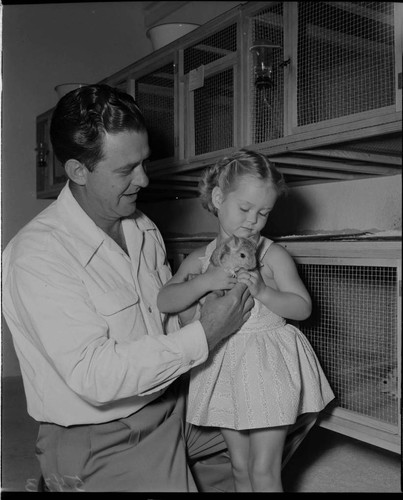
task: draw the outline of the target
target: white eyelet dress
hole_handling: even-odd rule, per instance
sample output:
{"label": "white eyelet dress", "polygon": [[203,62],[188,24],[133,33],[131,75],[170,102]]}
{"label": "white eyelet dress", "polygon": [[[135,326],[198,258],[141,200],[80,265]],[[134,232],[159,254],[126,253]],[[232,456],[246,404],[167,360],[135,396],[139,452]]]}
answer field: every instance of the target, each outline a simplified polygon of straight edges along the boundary
{"label": "white eyelet dress", "polygon": [[[299,414],[320,411],[335,397],[311,345],[302,332],[268,309],[256,299],[251,316],[238,332],[216,346],[205,363],[191,370],[187,414],[188,422],[202,426],[214,426],[239,430],[288,425],[295,423]],[[258,260],[261,262],[272,241],[261,236],[258,247]],[[214,239],[207,247],[203,262],[203,272],[207,269],[211,255],[217,245]]]}

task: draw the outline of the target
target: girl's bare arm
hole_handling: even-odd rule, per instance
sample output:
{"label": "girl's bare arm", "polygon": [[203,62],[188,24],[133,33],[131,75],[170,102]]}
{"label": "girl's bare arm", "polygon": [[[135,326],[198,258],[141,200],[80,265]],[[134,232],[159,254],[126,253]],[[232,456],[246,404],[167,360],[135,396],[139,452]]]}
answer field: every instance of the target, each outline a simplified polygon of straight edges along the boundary
{"label": "girl's bare arm", "polygon": [[273,243],[268,250],[264,258],[262,267],[260,271],[248,272],[239,273],[238,280],[248,285],[252,295],[272,311],[282,317],[295,320],[303,320],[309,317],[311,313],[312,307],[311,299],[308,292],[299,275],[295,262],[285,249],[277,244]]}
{"label": "girl's bare arm", "polygon": [[214,290],[229,289],[233,287],[237,280],[227,274],[224,270],[210,266],[206,272],[202,274],[202,267],[200,259],[205,253],[205,247],[196,250],[184,259],[175,275],[165,284],[160,291],[157,300],[157,305],[160,311],[166,313],[175,313],[183,311],[200,299],[207,293]]}
{"label": "girl's bare arm", "polygon": [[199,289],[200,282],[190,279],[192,275],[197,275],[201,273],[201,263],[197,254],[200,253],[196,250],[187,256],[182,262],[177,271],[167,283],[160,289],[157,300],[157,305],[160,311],[166,313],[176,313],[184,310],[191,305],[201,297],[202,293]]}

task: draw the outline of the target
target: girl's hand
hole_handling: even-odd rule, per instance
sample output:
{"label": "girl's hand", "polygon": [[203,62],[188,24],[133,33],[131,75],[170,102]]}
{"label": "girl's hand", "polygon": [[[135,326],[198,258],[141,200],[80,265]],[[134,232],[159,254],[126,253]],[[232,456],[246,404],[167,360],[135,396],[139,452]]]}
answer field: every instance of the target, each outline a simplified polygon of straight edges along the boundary
{"label": "girl's hand", "polygon": [[237,278],[231,275],[221,268],[210,264],[207,269],[203,276],[207,283],[207,287],[209,291],[223,290],[227,290],[232,289],[237,282]]}
{"label": "girl's hand", "polygon": [[243,283],[248,286],[249,291],[254,298],[257,298],[260,293],[266,288],[266,284],[265,284],[259,271],[257,270],[252,271],[248,271],[241,269],[238,273],[237,277],[239,282]]}

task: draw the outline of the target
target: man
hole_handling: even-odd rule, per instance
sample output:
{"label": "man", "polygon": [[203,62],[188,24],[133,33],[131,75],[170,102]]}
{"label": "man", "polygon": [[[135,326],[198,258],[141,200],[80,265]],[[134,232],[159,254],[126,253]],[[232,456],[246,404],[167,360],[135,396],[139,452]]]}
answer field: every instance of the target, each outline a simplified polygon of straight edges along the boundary
{"label": "man", "polygon": [[36,452],[47,489],[51,491],[224,491],[232,488],[227,457],[221,453],[225,448],[220,434],[214,429],[198,429],[184,423],[186,372],[207,359],[209,351],[222,339],[234,333],[249,316],[253,301],[246,287],[240,283],[225,295],[210,294],[202,308],[200,320],[182,328],[159,312],[156,306],[157,291],[171,276],[161,235],[156,226],[135,207],[139,191],[149,183],[144,166],[150,154],[145,120],[131,96],[105,85],[92,85],[72,91],[60,100],[53,114],[50,133],[54,152],[65,168],[69,180],[56,201],[25,226],[8,245],[3,254],[3,312],[11,332],[22,372],[29,414],[40,423]]}

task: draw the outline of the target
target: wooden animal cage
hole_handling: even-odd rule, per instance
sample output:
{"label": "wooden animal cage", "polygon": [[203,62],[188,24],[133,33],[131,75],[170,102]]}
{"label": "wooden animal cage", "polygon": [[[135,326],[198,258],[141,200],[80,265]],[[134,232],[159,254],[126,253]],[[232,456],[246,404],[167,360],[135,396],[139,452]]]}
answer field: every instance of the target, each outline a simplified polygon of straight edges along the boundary
{"label": "wooden animal cage", "polygon": [[[301,276],[311,295],[313,303],[312,316],[298,325],[313,346],[336,396],[336,400],[321,413],[318,424],[324,427],[397,453],[401,452],[401,281],[400,241],[288,241],[284,239],[278,241],[295,259]],[[191,250],[206,243],[213,238],[194,237],[190,238],[166,239],[169,259],[174,270]]]}

